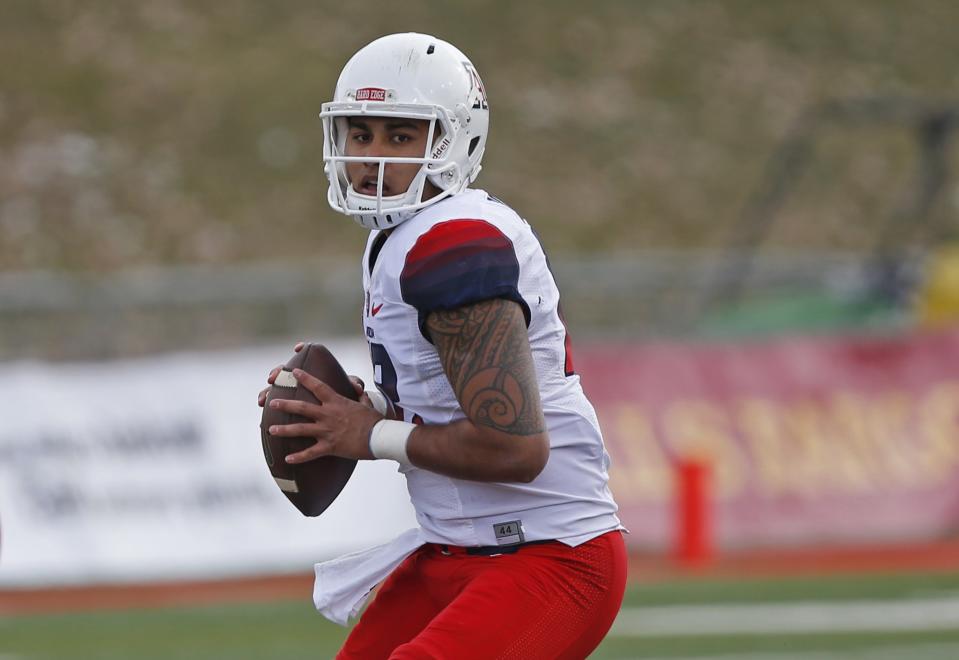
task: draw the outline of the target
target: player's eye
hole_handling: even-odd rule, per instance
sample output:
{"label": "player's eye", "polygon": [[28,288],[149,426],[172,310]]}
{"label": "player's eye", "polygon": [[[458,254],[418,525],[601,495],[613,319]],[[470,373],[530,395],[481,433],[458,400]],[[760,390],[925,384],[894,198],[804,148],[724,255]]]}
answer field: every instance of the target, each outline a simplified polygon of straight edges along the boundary
{"label": "player's eye", "polygon": [[393,135],[393,141],[399,144],[405,144],[411,142],[416,138],[407,134],[399,133]]}

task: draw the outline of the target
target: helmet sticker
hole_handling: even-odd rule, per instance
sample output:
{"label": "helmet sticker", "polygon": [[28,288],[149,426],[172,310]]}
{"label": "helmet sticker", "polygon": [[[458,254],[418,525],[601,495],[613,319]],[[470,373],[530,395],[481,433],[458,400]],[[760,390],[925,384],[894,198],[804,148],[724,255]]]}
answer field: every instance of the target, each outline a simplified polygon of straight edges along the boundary
{"label": "helmet sticker", "polygon": [[356,90],[355,97],[355,101],[377,101],[382,102],[386,100],[387,96],[387,91],[381,88],[367,87]]}

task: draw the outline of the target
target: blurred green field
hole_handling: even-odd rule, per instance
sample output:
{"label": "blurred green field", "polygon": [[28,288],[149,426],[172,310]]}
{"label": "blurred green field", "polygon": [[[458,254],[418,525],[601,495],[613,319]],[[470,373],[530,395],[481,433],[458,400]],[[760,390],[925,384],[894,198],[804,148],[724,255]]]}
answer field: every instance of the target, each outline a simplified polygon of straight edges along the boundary
{"label": "blurred green field", "polygon": [[[765,605],[769,611],[785,605],[808,604],[812,611],[837,605],[877,604],[902,613],[885,621],[856,622],[862,629],[831,633],[787,631],[771,633],[755,634],[703,634],[695,629],[660,634],[631,628],[623,615],[593,659],[672,658],[771,660],[861,658],[924,660],[959,658],[959,626],[943,625],[936,631],[933,617],[910,611],[911,605],[943,612],[941,604],[959,601],[959,574],[887,574],[807,578],[722,580],[696,579],[631,585],[624,606],[624,613],[654,612],[652,608],[675,607],[678,616],[696,612],[693,606],[707,605],[714,611],[745,605]],[[234,604],[212,607],[52,615],[14,616],[0,620],[0,656],[1,660],[105,659],[261,659],[332,658],[346,631],[321,619],[306,601],[263,604]]]}

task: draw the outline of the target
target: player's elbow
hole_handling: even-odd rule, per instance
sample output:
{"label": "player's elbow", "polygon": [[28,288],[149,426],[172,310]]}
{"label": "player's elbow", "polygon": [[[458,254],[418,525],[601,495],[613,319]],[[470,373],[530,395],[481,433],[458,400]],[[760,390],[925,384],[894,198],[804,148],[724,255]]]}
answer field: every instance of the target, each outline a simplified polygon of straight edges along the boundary
{"label": "player's elbow", "polygon": [[543,432],[531,436],[527,436],[523,439],[522,450],[515,464],[516,473],[513,480],[522,483],[530,483],[542,472],[548,461],[550,449],[548,433]]}

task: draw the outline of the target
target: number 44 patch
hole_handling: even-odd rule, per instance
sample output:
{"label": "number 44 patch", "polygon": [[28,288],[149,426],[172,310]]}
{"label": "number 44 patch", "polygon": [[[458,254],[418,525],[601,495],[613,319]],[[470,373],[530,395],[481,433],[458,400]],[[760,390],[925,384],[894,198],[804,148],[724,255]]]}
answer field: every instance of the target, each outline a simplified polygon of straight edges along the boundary
{"label": "number 44 patch", "polygon": [[493,523],[494,534],[497,540],[497,545],[511,545],[525,542],[525,536],[521,520],[512,521],[497,523]]}

